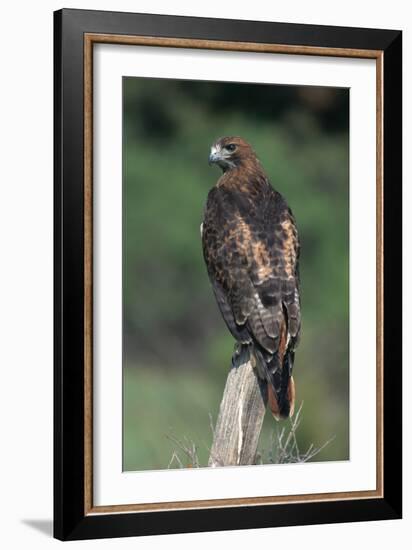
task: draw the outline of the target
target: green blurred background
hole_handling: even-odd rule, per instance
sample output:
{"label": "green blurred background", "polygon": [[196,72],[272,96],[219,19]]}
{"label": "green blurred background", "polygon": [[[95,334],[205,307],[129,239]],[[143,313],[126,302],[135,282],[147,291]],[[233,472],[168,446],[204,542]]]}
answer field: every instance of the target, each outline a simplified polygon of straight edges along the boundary
{"label": "green blurred background", "polygon": [[[336,437],[314,460],[344,460],[349,458],[349,95],[348,89],[152,79],[127,77],[123,79],[124,101],[124,196],[123,231],[124,378],[123,470],[166,469],[176,446],[168,437],[187,438],[197,443],[200,462],[206,466],[212,438],[209,415],[216,419],[231,359],[234,342],[220,316],[204,266],[199,228],[208,191],[217,181],[221,171],[207,163],[210,146],[218,136],[240,135],[252,144],[275,188],[285,196],[295,215],[301,240],[302,339],[297,353],[294,372],[297,390],[297,404],[304,403],[297,441],[303,450],[311,443],[318,447],[331,437]],[[267,413],[258,449],[265,455],[276,427],[276,421]]]}

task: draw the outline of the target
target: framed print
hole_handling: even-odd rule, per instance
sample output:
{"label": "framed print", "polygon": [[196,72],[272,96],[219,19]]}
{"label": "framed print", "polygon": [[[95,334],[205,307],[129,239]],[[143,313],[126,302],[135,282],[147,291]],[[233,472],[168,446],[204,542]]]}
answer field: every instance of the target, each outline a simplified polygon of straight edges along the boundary
{"label": "framed print", "polygon": [[54,533],[63,540],[401,518],[402,507],[401,396],[401,150],[402,36],[400,31],[90,11],[65,9],[55,13],[55,360]]}

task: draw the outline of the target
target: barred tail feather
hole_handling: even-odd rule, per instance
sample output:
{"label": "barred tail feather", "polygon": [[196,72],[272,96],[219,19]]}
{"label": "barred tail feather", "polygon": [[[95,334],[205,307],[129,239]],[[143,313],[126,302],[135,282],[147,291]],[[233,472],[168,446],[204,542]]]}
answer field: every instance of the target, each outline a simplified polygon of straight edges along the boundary
{"label": "barred tail feather", "polygon": [[272,414],[276,420],[287,418],[293,415],[295,400],[295,384],[292,376],[293,358],[293,353],[287,352],[283,360],[283,364],[280,364],[279,358],[277,354],[271,357],[270,360],[265,360],[260,350],[255,347],[255,354],[258,365],[258,373],[261,378],[265,378],[267,382],[268,404]]}
{"label": "barred tail feather", "polygon": [[295,402],[295,386],[293,376],[290,376],[287,382],[286,392],[278,394],[272,384],[268,382],[268,405],[272,414],[276,420],[287,418],[293,415]]}

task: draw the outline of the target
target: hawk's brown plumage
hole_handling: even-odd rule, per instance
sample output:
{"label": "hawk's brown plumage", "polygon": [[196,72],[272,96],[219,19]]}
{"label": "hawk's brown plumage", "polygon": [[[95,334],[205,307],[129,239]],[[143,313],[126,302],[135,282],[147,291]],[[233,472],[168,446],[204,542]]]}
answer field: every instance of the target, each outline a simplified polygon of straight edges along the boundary
{"label": "hawk's brown plumage", "polygon": [[259,375],[268,381],[268,403],[275,418],[290,416],[293,412],[295,392],[292,371],[295,350],[299,339],[300,319],[299,272],[298,268],[299,252],[298,234],[292,213],[285,200],[271,185],[251,146],[240,137],[224,137],[216,141],[211,150],[209,161],[220,166],[223,172],[215,187],[209,192],[202,227],[203,252],[208,272],[221,313],[231,333],[240,344],[251,346],[257,361]]}

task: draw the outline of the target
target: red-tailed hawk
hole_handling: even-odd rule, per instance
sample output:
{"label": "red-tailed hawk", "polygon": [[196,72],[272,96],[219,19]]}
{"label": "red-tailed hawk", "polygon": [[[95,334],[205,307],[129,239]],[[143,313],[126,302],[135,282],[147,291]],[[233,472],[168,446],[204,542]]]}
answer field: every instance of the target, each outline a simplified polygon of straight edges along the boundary
{"label": "red-tailed hawk", "polygon": [[292,372],[295,350],[298,343],[301,323],[300,317],[299,270],[299,239],[293,215],[284,198],[273,189],[254,151],[246,141],[239,137],[224,137],[217,140],[211,148],[209,163],[217,164],[222,170],[223,174],[209,193],[201,229],[204,255],[209,277],[222,315],[231,333],[241,346],[248,346],[254,357],[259,376],[267,381],[268,403],[275,418],[287,417],[293,414],[295,394]]}

